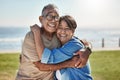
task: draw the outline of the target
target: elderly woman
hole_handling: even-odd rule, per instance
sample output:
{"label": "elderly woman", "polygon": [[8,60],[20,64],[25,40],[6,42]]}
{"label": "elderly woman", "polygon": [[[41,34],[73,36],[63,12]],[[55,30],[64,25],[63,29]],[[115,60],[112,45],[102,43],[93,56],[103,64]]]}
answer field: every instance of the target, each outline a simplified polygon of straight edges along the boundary
{"label": "elderly woman", "polygon": [[[77,26],[76,22],[75,21],[71,16],[67,15],[66,16],[62,16],[59,21],[59,25],[57,31],[57,36],[61,43],[62,44],[60,48],[55,48],[51,50],[47,48],[44,48],[44,44],[43,46],[41,38],[40,32],[41,34],[40,30],[34,27],[32,30],[33,31],[36,45],[36,48],[38,51],[39,58],[41,58],[41,62],[47,64],[54,64],[59,63],[72,58],[77,51],[85,49],[85,46],[83,44],[77,37],[73,36],[76,28]],[[67,68],[61,69],[56,71],[55,75],[56,79],[61,80],[92,80],[92,78],[90,74],[90,71],[89,60],[86,65],[84,67],[80,68]],[[42,69],[43,67],[41,68],[37,62],[36,66],[41,70],[45,70],[45,69]],[[46,69],[46,70],[48,70],[52,69],[50,68],[51,69]]]}

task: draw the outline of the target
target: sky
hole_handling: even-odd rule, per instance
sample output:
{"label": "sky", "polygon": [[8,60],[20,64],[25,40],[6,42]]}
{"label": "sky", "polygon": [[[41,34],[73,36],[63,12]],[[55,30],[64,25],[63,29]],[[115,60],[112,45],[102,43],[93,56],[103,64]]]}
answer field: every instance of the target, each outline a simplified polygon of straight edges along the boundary
{"label": "sky", "polygon": [[83,28],[116,28],[120,28],[120,0],[0,0],[0,27],[12,27],[10,26],[19,27],[27,27],[31,25],[36,24],[40,25],[39,19],[38,18],[41,14],[42,8],[46,5],[50,3],[54,4],[59,8],[60,14],[60,15],[64,15],[68,14],[74,17],[78,25],[78,27]]}

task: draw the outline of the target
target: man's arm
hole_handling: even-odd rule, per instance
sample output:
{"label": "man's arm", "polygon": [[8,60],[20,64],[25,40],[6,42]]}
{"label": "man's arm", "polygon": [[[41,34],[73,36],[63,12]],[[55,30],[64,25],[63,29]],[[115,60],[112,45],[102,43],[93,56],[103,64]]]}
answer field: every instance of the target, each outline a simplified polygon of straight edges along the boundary
{"label": "man's arm", "polygon": [[[79,56],[81,56],[81,58],[77,61],[76,66],[80,67],[84,66],[87,62],[88,59],[91,52],[90,53],[90,49],[86,48],[87,49],[83,52],[79,52]],[[41,44],[42,41],[40,41],[40,36],[38,35],[39,31],[38,30],[40,29],[37,29],[38,33],[35,31],[34,30],[36,37],[35,35],[36,38],[35,39],[36,41],[34,42],[37,42],[37,46],[36,45],[37,51],[40,55],[42,55],[42,54],[44,48],[41,49],[43,50],[40,49],[41,47],[41,45],[38,45]],[[88,42],[86,41],[87,42],[83,41],[81,41],[85,44],[83,45],[88,45]],[[71,58],[69,57],[67,56],[67,58]],[[40,52],[41,50],[42,52]],[[37,41],[37,40],[38,40],[39,41]],[[38,42],[39,42],[40,43],[38,43]],[[69,53],[69,52],[68,51],[68,53]],[[77,54],[78,54],[78,53],[77,52]],[[84,53],[84,54],[83,55],[83,53]],[[54,61],[55,61],[55,60],[54,59]],[[63,61],[64,61],[64,60],[63,59]],[[40,54],[40,53],[41,53],[41,54]]]}
{"label": "man's arm", "polygon": [[92,47],[91,43],[90,43],[85,40],[80,40],[85,46],[85,50],[83,51],[79,51],[74,55],[79,55],[80,57],[76,63],[75,66],[79,68],[82,67],[84,67],[86,64],[90,55],[92,52]]}
{"label": "man's arm", "polygon": [[77,60],[79,59],[78,56],[75,56],[71,59],[57,64],[45,64],[38,61],[39,62],[34,62],[35,65],[39,70],[44,71],[54,71],[65,68],[70,67],[76,67],[74,66]]}

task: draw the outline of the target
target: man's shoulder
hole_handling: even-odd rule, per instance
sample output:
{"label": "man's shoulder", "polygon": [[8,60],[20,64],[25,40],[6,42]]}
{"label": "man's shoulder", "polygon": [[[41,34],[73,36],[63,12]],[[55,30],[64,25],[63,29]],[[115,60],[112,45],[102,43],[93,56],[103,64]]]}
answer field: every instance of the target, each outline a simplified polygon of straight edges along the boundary
{"label": "man's shoulder", "polygon": [[25,34],[28,35],[33,35],[33,32],[31,31],[29,31]]}
{"label": "man's shoulder", "polygon": [[30,31],[26,33],[26,37],[33,37],[33,33],[34,32]]}

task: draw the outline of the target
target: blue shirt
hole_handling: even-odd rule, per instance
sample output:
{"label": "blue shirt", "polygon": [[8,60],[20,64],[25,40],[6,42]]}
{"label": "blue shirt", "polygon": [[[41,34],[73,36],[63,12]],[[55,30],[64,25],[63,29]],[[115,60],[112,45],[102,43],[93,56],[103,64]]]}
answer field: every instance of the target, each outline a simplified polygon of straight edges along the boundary
{"label": "blue shirt", "polygon": [[[84,48],[84,46],[80,41],[78,38],[74,37],[73,38],[61,47],[60,48],[56,48],[52,50],[51,50],[47,48],[45,48],[43,53],[42,56],[41,62],[43,63],[52,64],[56,64],[64,61],[69,59],[73,57],[75,52],[79,51],[80,49]],[[92,80],[92,78],[90,74],[90,68],[89,61],[88,61],[85,67],[81,68],[68,68],[60,69],[61,77],[62,80]]]}

